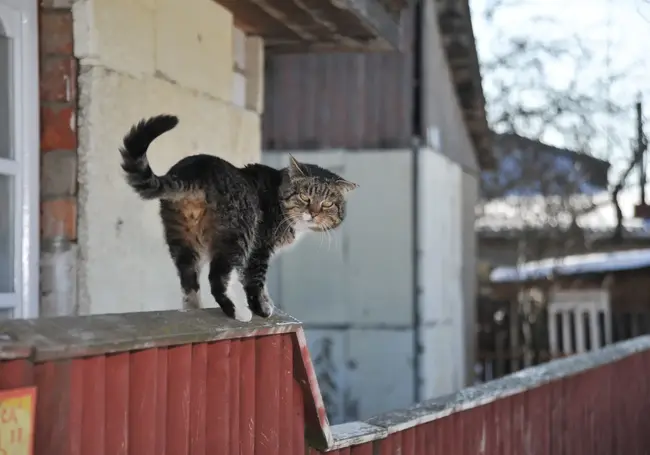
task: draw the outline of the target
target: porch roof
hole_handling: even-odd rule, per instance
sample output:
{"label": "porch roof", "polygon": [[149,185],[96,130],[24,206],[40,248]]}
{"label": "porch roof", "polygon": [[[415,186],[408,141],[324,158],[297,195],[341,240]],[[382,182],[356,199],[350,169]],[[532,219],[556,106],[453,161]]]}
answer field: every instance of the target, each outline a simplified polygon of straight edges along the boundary
{"label": "porch roof", "polygon": [[634,250],[594,253],[553,258],[527,262],[517,267],[498,267],[493,270],[490,276],[490,281],[494,283],[522,282],[539,279],[546,279],[553,275],[566,276],[590,274],[599,274],[611,272],[650,268],[650,249],[637,249]]}
{"label": "porch roof", "polygon": [[445,51],[456,93],[462,111],[463,117],[473,143],[480,169],[493,169],[496,163],[492,147],[492,134],[488,125],[485,108],[485,98],[482,86],[482,80],[471,18],[469,0],[436,0],[436,6],[438,14],[438,21]]}
{"label": "porch roof", "polygon": [[400,16],[409,0],[214,0],[233,13],[236,25],[247,33],[264,38],[267,51],[273,53],[328,51],[342,51],[389,50],[398,47],[400,40]]}

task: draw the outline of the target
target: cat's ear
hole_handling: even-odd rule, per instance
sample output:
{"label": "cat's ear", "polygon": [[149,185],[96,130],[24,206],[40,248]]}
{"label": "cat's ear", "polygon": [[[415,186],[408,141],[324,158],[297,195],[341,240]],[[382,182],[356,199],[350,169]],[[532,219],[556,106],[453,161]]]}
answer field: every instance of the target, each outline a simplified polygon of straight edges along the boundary
{"label": "cat's ear", "polygon": [[336,184],[340,190],[346,193],[355,189],[359,187],[359,185],[357,184],[344,179],[340,179],[336,181]]}
{"label": "cat's ear", "polygon": [[289,153],[290,161],[289,170],[289,174],[292,179],[294,178],[303,177],[307,175],[301,167],[299,162],[290,154]]}

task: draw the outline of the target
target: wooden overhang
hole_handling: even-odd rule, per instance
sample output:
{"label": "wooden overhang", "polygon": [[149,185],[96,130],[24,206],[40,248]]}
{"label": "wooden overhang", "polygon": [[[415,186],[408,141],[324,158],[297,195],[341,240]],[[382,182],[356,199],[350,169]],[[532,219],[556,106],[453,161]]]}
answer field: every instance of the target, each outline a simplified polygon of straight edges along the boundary
{"label": "wooden overhang", "polygon": [[492,134],[487,121],[485,107],[485,101],[474,34],[471,19],[469,0],[436,0],[438,20],[444,47],[458,99],[463,112],[463,116],[474,145],[479,166],[483,169],[495,169],[495,159],[492,147]]}
{"label": "wooden overhang", "polygon": [[249,34],[262,37],[265,41],[267,52],[274,53],[287,53],[329,51],[365,51],[398,49],[400,41],[400,16],[410,0],[214,0],[232,12],[236,26]]}

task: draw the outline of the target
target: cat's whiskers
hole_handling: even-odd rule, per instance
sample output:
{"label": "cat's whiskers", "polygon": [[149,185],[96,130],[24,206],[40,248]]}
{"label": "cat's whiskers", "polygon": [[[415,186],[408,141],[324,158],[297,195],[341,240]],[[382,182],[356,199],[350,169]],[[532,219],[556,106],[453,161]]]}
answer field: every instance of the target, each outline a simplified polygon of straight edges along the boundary
{"label": "cat's whiskers", "polygon": [[297,215],[287,215],[279,224],[275,229],[273,233],[273,237],[275,237],[278,232],[281,228],[286,228],[282,233],[281,235],[284,236],[287,232],[288,234],[289,229],[294,223],[294,222],[299,220],[301,216]]}
{"label": "cat's whiskers", "polygon": [[330,250],[332,241],[333,234],[331,232],[331,228],[327,227],[326,227],[326,231],[328,238],[328,251]]}
{"label": "cat's whiskers", "polygon": [[[334,242],[336,248],[337,244],[340,248],[341,247],[341,243],[340,236],[333,232],[332,231],[332,235]],[[334,227],[331,227],[330,230],[333,231],[334,231]]]}

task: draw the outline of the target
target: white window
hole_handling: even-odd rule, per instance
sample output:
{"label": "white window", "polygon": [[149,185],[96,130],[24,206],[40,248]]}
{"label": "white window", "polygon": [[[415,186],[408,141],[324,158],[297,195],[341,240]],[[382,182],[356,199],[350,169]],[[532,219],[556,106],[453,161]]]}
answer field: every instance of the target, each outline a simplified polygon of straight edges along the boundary
{"label": "white window", "polygon": [[612,343],[612,330],[610,296],[608,289],[585,289],[581,290],[566,290],[553,292],[548,307],[548,321],[549,343],[552,357],[558,357],[562,355],[569,355],[578,354],[598,349]]}
{"label": "white window", "polygon": [[39,212],[39,182],[38,161],[39,157],[37,19],[37,1],[9,0],[0,0],[0,319],[10,317],[23,318],[38,316],[38,272],[39,238],[38,226]]}

